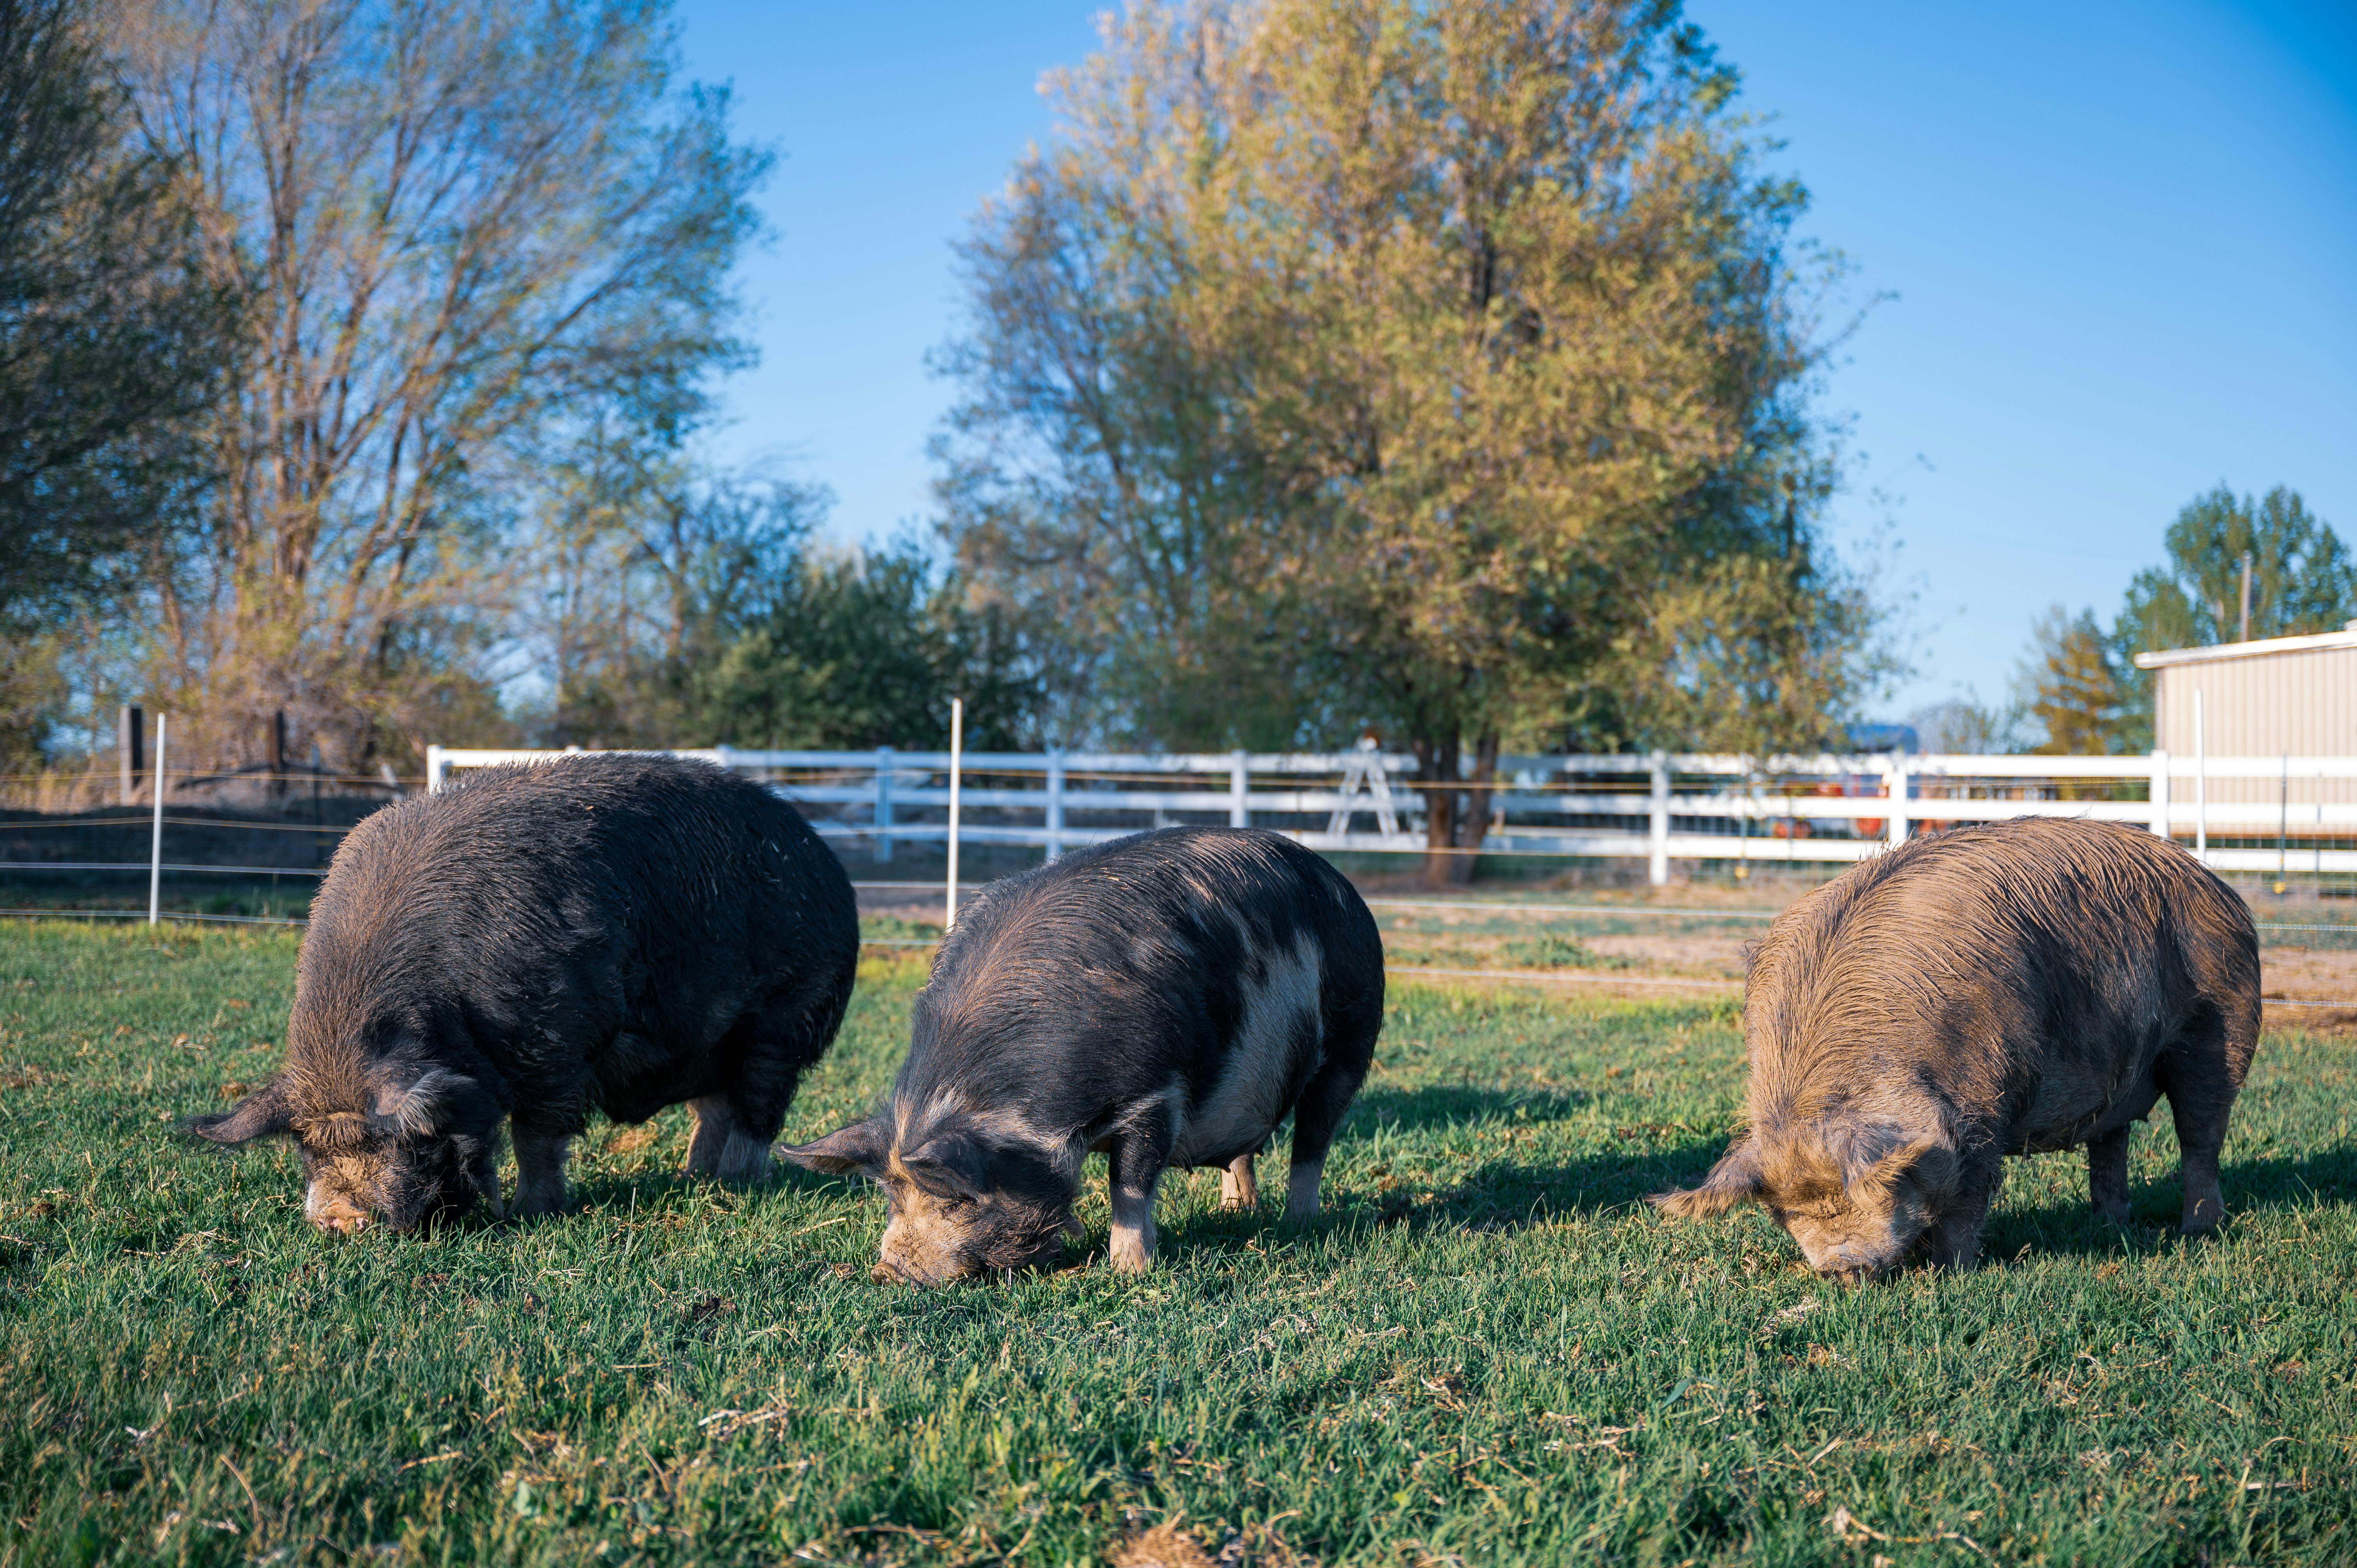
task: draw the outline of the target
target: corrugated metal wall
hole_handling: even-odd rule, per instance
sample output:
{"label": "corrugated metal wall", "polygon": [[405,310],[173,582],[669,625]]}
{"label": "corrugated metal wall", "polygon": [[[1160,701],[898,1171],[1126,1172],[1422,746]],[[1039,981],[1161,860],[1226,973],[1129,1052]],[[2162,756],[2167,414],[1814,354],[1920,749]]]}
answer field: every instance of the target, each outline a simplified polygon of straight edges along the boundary
{"label": "corrugated metal wall", "polygon": [[[2357,647],[2327,648],[2169,665],[2151,672],[2156,682],[2156,743],[2178,758],[2190,758],[2195,752],[2194,693],[2201,692],[2206,751],[2212,757],[2357,756]],[[2357,800],[2357,779],[2294,780],[2288,786],[2291,803]],[[2208,786],[2211,800],[2223,801],[2276,800],[2283,789],[2277,780],[2212,779]]]}

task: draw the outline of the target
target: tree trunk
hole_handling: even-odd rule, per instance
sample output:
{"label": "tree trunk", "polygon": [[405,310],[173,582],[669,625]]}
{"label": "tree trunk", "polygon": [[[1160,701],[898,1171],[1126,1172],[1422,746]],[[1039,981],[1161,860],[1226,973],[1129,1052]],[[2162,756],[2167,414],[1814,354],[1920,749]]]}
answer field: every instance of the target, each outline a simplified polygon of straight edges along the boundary
{"label": "tree trunk", "polygon": [[1439,740],[1415,742],[1413,748],[1419,761],[1419,781],[1426,807],[1427,842],[1423,871],[1427,885],[1438,888],[1468,885],[1492,816],[1492,799],[1501,740],[1495,731],[1477,736],[1471,779],[1459,781],[1460,737],[1453,733]]}
{"label": "tree trunk", "polygon": [[1418,762],[1418,779],[1426,808],[1427,843],[1423,870],[1427,886],[1445,888],[1455,881],[1454,873],[1457,815],[1459,792],[1455,787],[1459,770],[1459,738],[1453,727],[1441,737],[1417,737],[1411,745]]}

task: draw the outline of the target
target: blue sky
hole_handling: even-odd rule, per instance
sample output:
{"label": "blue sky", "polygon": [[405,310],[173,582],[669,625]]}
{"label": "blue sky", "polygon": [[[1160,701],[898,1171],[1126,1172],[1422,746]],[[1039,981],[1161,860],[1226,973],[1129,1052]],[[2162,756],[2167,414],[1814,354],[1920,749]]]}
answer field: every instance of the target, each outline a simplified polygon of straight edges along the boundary
{"label": "blue sky", "polygon": [[[1960,7],[1690,0],[1689,11],[1745,75],[1744,104],[1787,144],[1775,157],[1815,195],[1806,231],[1851,261],[1849,309],[1869,306],[1829,372],[1823,408],[1846,418],[1854,480],[1831,516],[1835,533],[1904,607],[1918,675],[1879,706],[1895,713],[1964,690],[2001,696],[2039,611],[2057,601],[2109,614],[2180,505],[2222,479],[2244,491],[2286,482],[2357,543],[2357,6],[2341,0],[2226,5],[2171,0]],[[728,382],[719,454],[775,463],[835,490],[837,536],[881,539],[930,515],[924,445],[951,393],[923,365],[958,319],[949,246],[1028,144],[1053,132],[1036,81],[1092,48],[1094,5],[860,5],[682,0],[682,47],[694,76],[734,82],[739,132],[782,155],[761,199],[776,235],[741,271],[761,366]]]}

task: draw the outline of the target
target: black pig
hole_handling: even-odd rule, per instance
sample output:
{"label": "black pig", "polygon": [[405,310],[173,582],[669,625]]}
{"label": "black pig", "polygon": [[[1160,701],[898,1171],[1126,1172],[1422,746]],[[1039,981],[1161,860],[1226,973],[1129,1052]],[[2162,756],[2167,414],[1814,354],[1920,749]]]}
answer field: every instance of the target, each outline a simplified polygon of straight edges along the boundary
{"label": "black pig", "polygon": [[2232,1106],[2255,1053],[2260,1019],[2260,968],[2254,924],[2243,900],[2185,852],[2136,828],[2083,821],[2025,819],[1924,837],[1851,869],[1780,915],[1752,958],[1746,995],[1749,1124],[1700,1187],[1653,1199],[1674,1215],[1710,1216],[1747,1199],[1765,1204],[1820,1273],[1857,1281],[1884,1274],[1920,1244],[1933,1264],[1971,1266],[2007,1155],[2087,1147],[2093,1207],[2116,1222],[2127,1219],[2126,1153],[2131,1125],[2167,1095],[2179,1142],[2185,1231],[2208,1230],[2222,1215],[2217,1166]]}
{"label": "black pig", "polygon": [[227,1113],[195,1119],[191,1131],[223,1144],[292,1131],[307,1171],[307,1217],[323,1230],[350,1233],[376,1221],[400,1230],[481,1197],[500,1211],[495,1161],[499,1122],[510,1121],[518,1170],[515,1211],[533,1215],[563,1206],[566,1149],[592,1110],[631,1122],[684,1101],[697,1116],[687,1168],[733,1179],[761,1172],[801,1074],[824,1053],[841,1023],[856,971],[858,940],[854,894],[837,860],[793,808],[759,786],[703,761],[594,753],[536,766],[489,768],[366,818],[343,842],[316,901],[300,958],[285,1069]]}
{"label": "black pig", "polygon": [[1295,1223],[1314,1216],[1328,1147],[1370,1064],[1383,998],[1383,946],[1375,923],[1355,889],[1319,857],[1272,832],[1223,828],[1174,828],[1120,839],[996,885],[959,917],[914,1007],[912,1045],[885,1111],[782,1155],[813,1169],[866,1175],[886,1187],[890,1211],[877,1276],[927,1283],[1039,1262],[1060,1244],[1089,1150],[1108,1152],[1114,1267],[1142,1271],[1153,1257],[1155,1187],[1167,1166],[1226,1166],[1222,1196],[1232,1208],[1257,1202],[1252,1161],[1289,1112],[1295,1116],[1286,1217]]}

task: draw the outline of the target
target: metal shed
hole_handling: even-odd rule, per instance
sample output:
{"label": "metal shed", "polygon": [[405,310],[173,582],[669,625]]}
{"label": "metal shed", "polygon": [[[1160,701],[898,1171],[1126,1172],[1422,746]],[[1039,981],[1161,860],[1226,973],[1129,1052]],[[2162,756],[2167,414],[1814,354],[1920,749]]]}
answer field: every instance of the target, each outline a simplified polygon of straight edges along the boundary
{"label": "metal shed", "polygon": [[[2211,757],[2357,757],[2357,621],[2342,631],[2138,654],[2135,662],[2154,676],[2155,745],[2177,758],[2192,758],[2198,748]],[[2223,801],[2277,800],[2283,786],[2274,779],[2219,778],[2209,784],[2212,800]],[[2288,799],[2293,802],[2357,800],[2357,779],[2291,779]],[[2201,714],[2201,734],[2196,733],[2197,693]]]}

